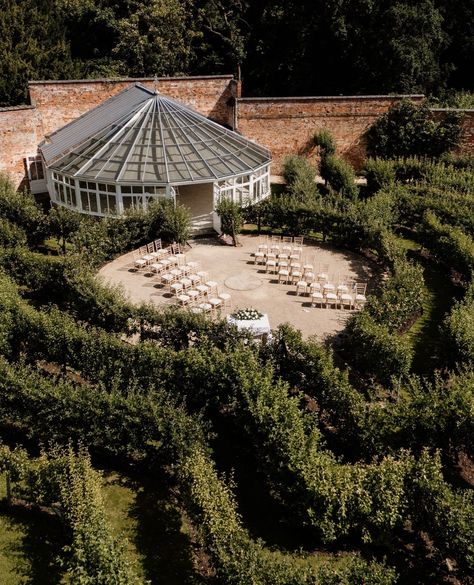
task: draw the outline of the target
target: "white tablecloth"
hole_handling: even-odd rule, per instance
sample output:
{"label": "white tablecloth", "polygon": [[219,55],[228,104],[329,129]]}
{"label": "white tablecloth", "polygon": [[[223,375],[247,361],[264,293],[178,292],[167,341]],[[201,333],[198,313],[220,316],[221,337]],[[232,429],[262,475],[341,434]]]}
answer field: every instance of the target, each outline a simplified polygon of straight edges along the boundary
{"label": "white tablecloth", "polygon": [[271,330],[267,313],[263,314],[261,318],[256,320],[240,320],[236,319],[230,315],[227,318],[228,322],[232,324],[236,325],[239,330],[245,329],[249,330],[256,336],[266,335],[270,334]]}

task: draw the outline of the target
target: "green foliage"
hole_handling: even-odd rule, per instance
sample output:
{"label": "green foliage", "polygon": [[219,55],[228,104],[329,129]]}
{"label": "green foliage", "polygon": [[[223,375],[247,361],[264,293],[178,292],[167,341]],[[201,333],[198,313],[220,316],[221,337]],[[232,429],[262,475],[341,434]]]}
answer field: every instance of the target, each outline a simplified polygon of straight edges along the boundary
{"label": "green foliage", "polygon": [[26,234],[24,230],[8,220],[0,218],[0,246],[7,248],[18,246],[26,245]]}
{"label": "green foliage", "polygon": [[246,585],[251,582],[257,585],[285,585],[291,583],[295,585],[317,583],[324,585],[347,585],[357,583],[387,585],[395,581],[395,573],[388,568],[376,563],[368,564],[354,556],[349,557],[345,568],[333,568],[330,564],[324,565],[318,570],[314,569],[309,562],[291,555],[272,552],[264,548],[261,542],[251,540],[241,524],[241,519],[236,510],[236,503],[231,491],[219,478],[213,465],[205,454],[197,449],[182,462],[181,473],[187,489],[188,506],[203,541],[210,552],[219,577],[223,582],[238,585]]}
{"label": "green foliage", "polygon": [[336,150],[336,145],[333,137],[331,133],[327,129],[323,129],[313,134],[312,141],[315,146],[319,147],[321,157],[326,157],[335,154]]}
{"label": "green foliage", "polygon": [[0,174],[0,218],[7,220],[26,233],[27,240],[30,245],[34,245],[41,243],[47,232],[47,222],[46,217],[41,210],[36,204],[32,196],[24,192],[17,192],[10,178],[6,175]]}
{"label": "green foliage", "polygon": [[83,448],[76,454],[70,445],[67,449],[54,449],[49,452],[43,452],[37,460],[29,461],[24,451],[18,450],[9,453],[4,446],[0,454],[1,467],[11,473],[17,482],[21,482],[18,487],[22,497],[36,504],[49,505],[57,503],[61,511],[61,517],[67,528],[71,543],[64,547],[64,563],[68,576],[73,582],[83,585],[132,585],[140,582],[134,573],[133,568],[124,556],[125,543],[122,535],[113,535],[105,511],[101,493],[101,475],[92,468],[88,452]]}
{"label": "green foliage", "polygon": [[176,242],[184,245],[189,238],[190,232],[190,211],[183,205],[179,204],[175,205],[173,201],[169,199],[155,201],[150,203],[148,213],[150,225],[149,230],[149,239],[154,239],[159,236],[164,242]]}
{"label": "green foliage", "polygon": [[66,254],[67,243],[79,228],[81,221],[81,217],[78,213],[61,206],[53,206],[50,211],[47,219],[48,223],[49,232],[61,241],[62,253]]}
{"label": "green foliage", "polygon": [[323,179],[337,192],[341,194],[348,199],[356,199],[358,194],[358,188],[355,182],[355,174],[351,165],[342,159],[333,155],[329,155],[321,158],[320,173]]}
{"label": "green foliage", "polygon": [[[356,12],[348,2],[335,4],[305,0],[297,4],[263,1],[256,4],[233,1],[211,0],[190,1],[134,0],[124,4],[106,0],[56,0],[38,1],[12,0],[5,7],[0,20],[0,60],[1,66],[0,105],[15,104],[26,101],[28,79],[98,78],[102,77],[232,73],[242,64],[248,95],[348,95],[419,92],[443,96],[445,87],[472,90],[471,69],[473,54],[472,5],[465,0],[452,5],[443,0],[433,1],[384,3],[360,0]],[[444,103],[453,106],[467,106],[470,99],[468,92],[448,93]]]}
{"label": "green foliage", "polygon": [[310,163],[305,157],[295,155],[286,158],[283,165],[283,173],[289,194],[299,203],[307,204],[314,200],[317,193],[316,180],[315,182],[316,174],[315,170]]}
{"label": "green foliage", "polygon": [[366,309],[375,319],[378,323],[382,324],[392,333],[402,330],[412,318],[421,312],[423,304],[424,288],[423,272],[420,266],[404,259],[397,259],[393,264],[391,276],[384,283],[380,295],[370,297]]}
{"label": "green foliage", "polygon": [[432,252],[440,259],[460,273],[466,280],[471,281],[474,276],[474,239],[463,232],[461,229],[442,224],[432,212],[426,212],[423,224],[423,234],[424,240]]}
{"label": "green foliage", "polygon": [[472,282],[463,300],[455,304],[454,308],[446,318],[444,324],[444,332],[446,336],[452,362],[468,366],[470,369],[474,364],[474,286]]}
{"label": "green foliage", "polygon": [[216,213],[219,215],[221,223],[221,230],[223,234],[231,235],[235,247],[238,243],[238,235],[242,229],[244,221],[242,209],[238,203],[227,197],[221,197],[215,209]]}
{"label": "green foliage", "polygon": [[390,333],[386,326],[380,323],[367,311],[361,311],[353,316],[348,323],[346,330],[349,338],[347,352],[348,359],[355,362],[358,368],[367,375],[371,374],[383,384],[391,385],[394,378],[399,379],[408,375],[412,360],[412,348],[406,339],[394,333]]}
{"label": "green foliage", "polygon": [[27,81],[34,79],[65,79],[73,77],[78,73],[73,64],[69,44],[63,22],[55,0],[35,1],[15,0],[3,5],[0,17],[0,106],[6,106],[25,102],[27,97]]}
{"label": "green foliage", "polygon": [[378,158],[367,158],[364,164],[364,171],[367,181],[367,188],[369,193],[373,194],[385,188],[389,188],[395,181],[395,172],[393,162]]}
{"label": "green foliage", "polygon": [[455,148],[460,142],[462,130],[461,126],[462,116],[457,113],[448,113],[438,121],[433,116],[425,103],[419,106],[408,100],[404,100],[393,107],[373,124],[367,132],[367,149],[370,156],[385,158],[417,156],[438,157]]}

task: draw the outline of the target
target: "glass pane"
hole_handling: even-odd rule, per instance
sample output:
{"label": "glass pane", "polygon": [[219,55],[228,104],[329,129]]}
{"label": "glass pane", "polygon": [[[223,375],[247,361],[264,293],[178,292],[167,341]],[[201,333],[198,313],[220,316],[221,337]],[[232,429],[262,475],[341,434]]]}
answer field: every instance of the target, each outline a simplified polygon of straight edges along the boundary
{"label": "glass pane", "polygon": [[81,202],[83,210],[88,211],[90,211],[89,198],[88,193],[84,191],[82,191],[80,192],[81,198]]}
{"label": "glass pane", "polygon": [[108,213],[108,206],[107,195],[100,193],[99,197],[100,201],[100,209],[101,213],[106,214]]}
{"label": "glass pane", "polygon": [[90,211],[94,212],[98,212],[97,201],[95,193],[90,193],[89,197],[90,205]]}
{"label": "glass pane", "polygon": [[113,195],[108,195],[108,201],[109,213],[113,214],[116,213],[116,197]]}

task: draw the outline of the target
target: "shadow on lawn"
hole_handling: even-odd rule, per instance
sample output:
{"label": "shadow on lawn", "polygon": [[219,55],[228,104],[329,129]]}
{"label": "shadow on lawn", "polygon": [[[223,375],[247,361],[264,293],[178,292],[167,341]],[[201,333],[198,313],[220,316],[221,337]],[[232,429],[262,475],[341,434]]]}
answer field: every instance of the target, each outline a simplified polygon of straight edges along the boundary
{"label": "shadow on lawn", "polygon": [[33,510],[20,507],[8,507],[4,500],[0,504],[0,515],[17,535],[2,551],[5,558],[10,560],[18,579],[13,582],[35,585],[54,585],[60,583],[63,572],[59,565],[59,558],[62,547],[65,543],[65,535],[58,518],[37,510]]}
{"label": "shadow on lawn", "polygon": [[193,551],[189,536],[182,531],[182,516],[180,510],[174,502],[167,487],[158,479],[152,479],[135,484],[133,488],[136,494],[136,498],[129,514],[136,520],[138,525],[134,540],[135,547],[143,557],[143,566],[146,578],[150,580],[152,585],[198,585],[204,583],[203,579],[196,571],[193,564]]}

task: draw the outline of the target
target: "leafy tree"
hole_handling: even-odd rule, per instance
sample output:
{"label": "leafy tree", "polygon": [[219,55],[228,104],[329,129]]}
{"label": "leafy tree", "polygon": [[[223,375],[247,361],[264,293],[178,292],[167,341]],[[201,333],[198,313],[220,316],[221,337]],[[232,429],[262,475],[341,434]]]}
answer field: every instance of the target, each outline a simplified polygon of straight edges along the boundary
{"label": "leafy tree", "polygon": [[63,79],[76,77],[76,70],[71,59],[68,41],[65,34],[65,30],[55,0],[9,0],[1,6],[0,16],[0,106],[27,102],[27,80],[50,78]]}
{"label": "leafy tree", "polygon": [[391,108],[388,112],[374,123],[367,132],[367,149],[370,156],[385,158],[416,156],[438,157],[454,148],[459,144],[461,136],[461,116],[457,113],[448,113],[439,120],[433,117],[426,104],[418,106],[408,100],[404,100]]}
{"label": "leafy tree", "polygon": [[71,236],[75,234],[79,228],[81,221],[81,217],[78,213],[61,206],[55,206],[51,208],[48,217],[48,224],[50,232],[60,240],[61,244],[62,253],[66,255],[67,246],[67,242],[71,240]]}
{"label": "leafy tree", "polygon": [[216,207],[216,211],[220,218],[221,222],[221,229],[223,233],[231,236],[234,246],[238,246],[238,236],[243,226],[243,213],[239,204],[227,197],[221,197]]}

